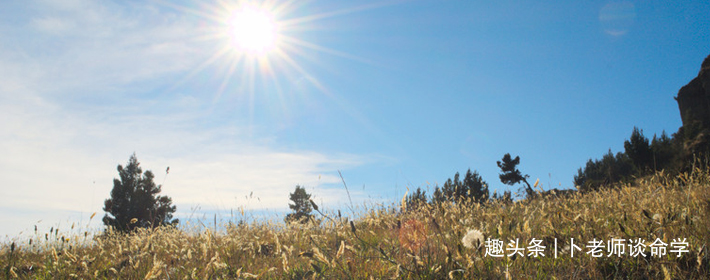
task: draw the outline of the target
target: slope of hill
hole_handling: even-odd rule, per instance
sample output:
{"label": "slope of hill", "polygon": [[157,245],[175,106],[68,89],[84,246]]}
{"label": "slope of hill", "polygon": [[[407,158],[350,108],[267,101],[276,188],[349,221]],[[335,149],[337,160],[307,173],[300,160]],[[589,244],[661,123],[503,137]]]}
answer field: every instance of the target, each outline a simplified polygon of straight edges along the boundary
{"label": "slope of hill", "polygon": [[374,208],[352,222],[336,214],[320,213],[320,224],[282,226],[266,223],[231,226],[225,231],[217,233],[209,230],[190,232],[169,228],[142,230],[130,235],[102,234],[92,239],[82,235],[64,236],[57,231],[2,245],[0,256],[0,272],[6,278],[45,279],[97,278],[102,279],[229,279],[237,278],[294,279],[364,279],[368,278],[469,279],[475,278],[572,279],[628,278],[635,279],[698,279],[710,277],[710,266],[707,248],[710,237],[710,172],[697,168],[690,173],[672,176],[661,173],[637,180],[636,184],[584,194],[577,193],[564,197],[552,196],[506,204],[498,202],[482,204],[468,203],[420,206],[416,211],[401,211],[405,206]]}

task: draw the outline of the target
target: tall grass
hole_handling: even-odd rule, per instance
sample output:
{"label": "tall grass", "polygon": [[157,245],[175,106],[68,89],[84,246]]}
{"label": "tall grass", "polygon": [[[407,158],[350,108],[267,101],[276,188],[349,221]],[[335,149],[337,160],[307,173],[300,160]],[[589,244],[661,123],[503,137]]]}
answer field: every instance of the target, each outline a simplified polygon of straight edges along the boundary
{"label": "tall grass", "polygon": [[[494,201],[482,204],[469,202],[424,205],[405,211],[406,205],[372,208],[353,221],[334,213],[318,212],[318,223],[284,225],[279,223],[261,222],[228,226],[226,231],[216,232],[209,229],[194,231],[171,228],[143,229],[127,235],[109,231],[92,236],[85,233],[65,236],[58,232],[37,235],[30,240],[10,242],[0,246],[0,277],[26,279],[61,279],[84,278],[113,279],[368,279],[398,278],[433,279],[513,278],[518,279],[660,279],[710,279],[710,266],[707,248],[710,237],[710,172],[696,169],[689,173],[673,176],[659,173],[620,187],[587,194],[576,193],[565,197],[549,196],[509,203]],[[590,240],[608,241],[613,238],[629,240],[644,239],[646,257],[626,254],[597,257],[587,253]],[[489,249],[483,241],[501,240],[508,249],[511,240],[520,240],[520,247],[528,247],[533,238],[545,245],[544,256],[512,255],[507,250],[502,258],[485,255]],[[679,256],[669,252],[662,256],[651,256],[651,242],[657,239],[669,244],[675,240],[685,239],[688,251]],[[581,250],[577,251],[569,244],[572,237]],[[557,241],[557,257],[552,246]]]}

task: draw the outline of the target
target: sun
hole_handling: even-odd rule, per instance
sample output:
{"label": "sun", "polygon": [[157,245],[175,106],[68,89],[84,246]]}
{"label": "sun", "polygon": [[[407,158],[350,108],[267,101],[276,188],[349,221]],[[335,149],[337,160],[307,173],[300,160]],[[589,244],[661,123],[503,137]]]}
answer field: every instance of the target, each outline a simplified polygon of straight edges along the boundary
{"label": "sun", "polygon": [[[251,120],[258,108],[257,99],[263,104],[277,104],[279,113],[288,115],[294,99],[307,100],[302,96],[295,96],[292,92],[300,92],[305,87],[313,87],[313,91],[329,98],[337,98],[319,78],[306,66],[321,63],[318,58],[323,54],[369,63],[361,58],[319,44],[313,32],[319,32],[322,20],[333,18],[382,6],[384,4],[375,4],[332,10],[322,10],[318,13],[308,13],[314,10],[320,10],[315,1],[279,0],[192,0],[188,0],[186,4],[175,4],[165,0],[162,4],[188,15],[187,19],[197,19],[195,38],[205,49],[214,52],[172,87],[176,88],[186,81],[212,72],[214,76],[209,78],[219,82],[213,93],[213,104],[223,103],[223,95],[238,101],[238,106],[244,106]],[[207,69],[218,70],[208,73]]]}
{"label": "sun", "polygon": [[227,21],[227,32],[231,45],[237,50],[250,54],[263,55],[272,51],[276,48],[279,37],[279,28],[278,23],[275,19],[273,13],[267,9],[260,7],[249,5],[244,5],[233,10]]}

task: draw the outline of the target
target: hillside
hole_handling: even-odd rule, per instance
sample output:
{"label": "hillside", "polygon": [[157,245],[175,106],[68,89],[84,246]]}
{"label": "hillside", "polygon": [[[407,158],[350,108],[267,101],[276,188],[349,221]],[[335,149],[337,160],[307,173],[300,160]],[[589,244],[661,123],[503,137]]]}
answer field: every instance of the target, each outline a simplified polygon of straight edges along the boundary
{"label": "hillside", "polygon": [[[445,279],[500,278],[531,279],[601,279],[605,278],[660,279],[701,279],[710,277],[710,266],[707,248],[710,237],[710,172],[696,168],[690,173],[674,176],[658,173],[617,189],[559,197],[552,196],[506,204],[502,203],[425,205],[414,211],[402,211],[404,207],[372,209],[352,222],[338,216],[338,210],[319,215],[320,225],[292,225],[286,228],[279,224],[259,223],[230,226],[226,231],[217,233],[209,230],[191,232],[170,228],[143,230],[127,236],[109,233],[91,239],[83,235],[64,236],[61,232],[39,233],[31,239],[2,245],[0,259],[3,276],[12,279],[66,279],[77,278],[120,279],[230,279],[239,278],[284,279],[377,279],[390,278]],[[519,251],[515,251],[511,240],[518,240]]]}

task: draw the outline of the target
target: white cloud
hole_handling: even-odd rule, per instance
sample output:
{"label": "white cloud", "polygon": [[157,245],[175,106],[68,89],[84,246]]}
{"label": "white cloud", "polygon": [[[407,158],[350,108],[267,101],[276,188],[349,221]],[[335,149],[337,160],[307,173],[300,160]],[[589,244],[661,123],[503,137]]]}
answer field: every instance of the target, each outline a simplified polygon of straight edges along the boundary
{"label": "white cloud", "polygon": [[[256,137],[245,132],[253,129],[239,124],[201,126],[200,122],[206,113],[199,110],[199,104],[211,102],[191,95],[179,95],[161,106],[164,110],[155,114],[155,100],[131,92],[138,87],[143,93],[158,85],[165,85],[163,78],[183,75],[210,56],[193,37],[197,28],[194,22],[152,7],[120,7],[112,2],[74,1],[43,1],[44,8],[30,11],[31,19],[23,32],[32,33],[32,39],[20,39],[10,44],[0,45],[0,120],[0,164],[0,224],[4,225],[0,235],[16,235],[21,229],[27,232],[40,219],[47,226],[64,219],[63,215],[85,216],[98,212],[93,224],[101,220],[103,200],[108,197],[113,178],[117,177],[116,164],[126,164],[131,152],[136,151],[142,167],[153,171],[159,184],[166,180],[163,191],[181,208],[199,205],[207,208],[228,209],[246,205],[248,209],[287,208],[288,195],[297,183],[318,191],[314,196],[327,201],[344,200],[343,190],[333,191],[327,187],[341,182],[335,171],[365,164],[372,160],[368,157],[344,154],[328,155],[312,151],[283,150],[272,147],[270,139]],[[259,202],[241,199],[253,191]],[[0,34],[9,27],[0,20]],[[168,166],[171,172],[166,178],[164,170]]]}
{"label": "white cloud", "polygon": [[35,2],[39,5],[46,7],[53,10],[60,11],[78,11],[91,5],[93,1],[81,0],[38,0],[33,2]]}
{"label": "white cloud", "polygon": [[[82,97],[88,95],[115,94],[116,87],[138,82],[154,83],[166,75],[185,71],[205,60],[209,50],[196,38],[199,34],[197,23],[184,17],[148,6],[119,6],[110,2],[89,2],[71,5],[58,1],[42,1],[49,5],[27,11],[29,19],[26,28],[19,31],[20,25],[2,35],[15,35],[18,39],[6,44],[0,59],[0,68],[11,69],[15,76],[31,78],[31,87],[40,88],[43,94],[50,93],[64,97]],[[10,29],[6,26],[2,30]]]}
{"label": "white cloud", "polygon": [[[157,183],[164,183],[164,194],[172,197],[174,202],[182,207],[200,205],[205,208],[230,209],[245,205],[246,201],[240,198],[252,192],[261,203],[246,205],[248,209],[284,209],[288,204],[288,194],[298,184],[314,188],[324,188],[322,192],[314,193],[319,198],[343,200],[344,193],[338,196],[327,191],[327,186],[341,183],[334,171],[364,164],[370,159],[352,155],[327,155],[310,151],[281,151],[231,133],[239,127],[221,127],[210,129],[202,129],[193,125],[164,121],[172,116],[129,115],[110,119],[110,115],[98,115],[94,120],[83,113],[69,112],[55,105],[29,100],[18,106],[7,106],[0,113],[0,118],[12,120],[2,125],[0,138],[0,177],[4,181],[0,193],[0,204],[15,210],[23,209],[36,211],[26,219],[25,230],[34,220],[48,219],[41,214],[59,211],[82,213],[101,212],[103,199],[108,197],[113,178],[117,177],[116,164],[125,165],[131,152],[136,151],[142,167],[155,173]],[[0,213],[4,219],[13,219],[15,212]],[[164,171],[167,166],[172,167],[166,178]]]}
{"label": "white cloud", "polygon": [[54,35],[61,35],[66,33],[72,30],[76,26],[75,22],[60,18],[54,17],[44,17],[40,18],[36,18],[32,19],[32,26],[38,30],[44,32]]}

